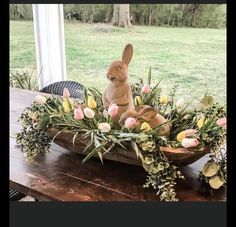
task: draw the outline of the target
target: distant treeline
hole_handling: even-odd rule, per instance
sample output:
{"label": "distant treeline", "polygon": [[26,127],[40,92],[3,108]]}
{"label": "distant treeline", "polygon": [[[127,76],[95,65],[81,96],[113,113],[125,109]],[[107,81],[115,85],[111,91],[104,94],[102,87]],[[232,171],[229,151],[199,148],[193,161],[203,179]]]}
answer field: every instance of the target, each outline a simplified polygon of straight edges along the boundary
{"label": "distant treeline", "polygon": [[[130,4],[130,20],[133,25],[162,26],[185,27],[214,28],[224,28],[226,25],[226,4]],[[96,23],[100,22],[105,23],[110,23],[113,15],[113,4],[64,4],[64,15],[66,20],[71,21],[79,21],[85,23]],[[32,20],[32,4],[10,4],[10,20]]]}

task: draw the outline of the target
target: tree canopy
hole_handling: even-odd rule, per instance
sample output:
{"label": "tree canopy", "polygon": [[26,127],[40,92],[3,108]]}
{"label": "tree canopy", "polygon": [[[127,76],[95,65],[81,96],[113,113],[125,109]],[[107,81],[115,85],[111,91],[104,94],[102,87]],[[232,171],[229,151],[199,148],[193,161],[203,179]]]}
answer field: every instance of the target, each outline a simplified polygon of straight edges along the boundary
{"label": "tree canopy", "polygon": [[[214,28],[224,28],[226,25],[226,4],[130,4],[130,18],[131,24],[136,25],[159,26],[182,27]],[[64,4],[64,15],[66,20],[73,21],[79,21],[85,23],[112,23],[113,12],[114,8],[112,4]],[[10,4],[10,20],[32,20],[32,4]]]}

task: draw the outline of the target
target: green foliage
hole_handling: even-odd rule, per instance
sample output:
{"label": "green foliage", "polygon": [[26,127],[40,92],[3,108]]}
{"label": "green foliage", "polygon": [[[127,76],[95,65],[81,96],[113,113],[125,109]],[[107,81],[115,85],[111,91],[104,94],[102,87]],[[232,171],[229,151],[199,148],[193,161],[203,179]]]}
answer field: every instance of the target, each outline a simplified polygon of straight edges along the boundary
{"label": "green foliage", "polygon": [[218,189],[223,186],[225,187],[227,183],[227,161],[226,152],[224,148],[219,148],[218,146],[218,149],[212,150],[211,151],[210,159],[203,167],[199,174],[199,180],[202,182],[209,184],[210,187],[214,189]]}
{"label": "green foliage", "polygon": [[12,70],[10,74],[10,86],[12,87],[25,89],[29,90],[33,90],[38,91],[38,79],[35,74],[35,70],[33,68],[30,73],[28,70],[20,71],[14,71]]}
{"label": "green foliage", "polygon": [[10,20],[31,20],[33,19],[33,15],[32,4],[10,4],[9,7],[9,12]]}
{"label": "green foliage", "polygon": [[[174,27],[186,27],[213,28],[224,28],[226,25],[226,4],[154,4],[130,4],[131,18],[132,24],[137,25],[171,26]],[[111,22],[113,10],[113,4],[64,4],[64,13],[65,19],[71,22],[78,21],[85,23],[94,23],[103,22],[107,23]],[[32,5],[28,4],[10,4],[10,20],[33,20],[32,11]]]}
{"label": "green foliage", "polygon": [[47,134],[39,129],[37,129],[31,125],[31,126],[22,129],[22,131],[17,134],[16,141],[19,144],[21,144],[22,148],[24,151],[24,155],[26,159],[26,161],[30,162],[34,160],[34,158],[40,154],[44,154],[48,152],[50,148],[51,142]]}
{"label": "green foliage", "polygon": [[176,167],[166,162],[167,165],[163,165],[162,164],[163,168],[155,174],[151,174],[149,173],[146,181],[147,181],[143,186],[144,188],[148,188],[151,186],[156,190],[158,190],[156,194],[160,196],[160,200],[169,201],[178,201],[177,194],[176,194],[174,186],[176,185],[176,179],[184,179],[184,177],[179,170],[176,170]]}

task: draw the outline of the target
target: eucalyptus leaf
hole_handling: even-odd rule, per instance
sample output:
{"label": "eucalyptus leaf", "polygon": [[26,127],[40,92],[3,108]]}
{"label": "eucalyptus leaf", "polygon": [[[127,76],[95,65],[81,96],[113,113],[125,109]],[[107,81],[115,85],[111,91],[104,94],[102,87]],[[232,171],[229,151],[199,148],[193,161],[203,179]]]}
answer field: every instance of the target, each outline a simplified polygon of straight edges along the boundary
{"label": "eucalyptus leaf", "polygon": [[211,96],[205,96],[201,101],[202,104],[206,106],[210,106],[214,104],[214,98]]}
{"label": "eucalyptus leaf", "polygon": [[151,171],[153,167],[153,162],[150,166],[150,164],[146,164],[143,160],[142,166],[143,165],[144,170],[149,173],[151,173]]}
{"label": "eucalyptus leaf", "polygon": [[157,167],[158,168],[158,172],[159,171],[165,170],[163,169],[165,168],[163,162],[160,162]]}
{"label": "eucalyptus leaf", "polygon": [[144,160],[144,163],[148,165],[152,164],[154,162],[154,158],[151,156],[146,156]]}
{"label": "eucalyptus leaf", "polygon": [[161,170],[157,167],[159,166],[154,163],[152,163],[151,167],[150,165],[150,170],[149,170],[152,174],[156,174]]}
{"label": "eucalyptus leaf", "polygon": [[219,189],[224,183],[224,181],[217,175],[212,177],[211,177],[209,181],[210,186],[214,189]]}
{"label": "eucalyptus leaf", "polygon": [[220,168],[221,167],[214,162],[207,162],[204,166],[202,172],[203,175],[207,177],[211,177],[215,175],[218,171]]}

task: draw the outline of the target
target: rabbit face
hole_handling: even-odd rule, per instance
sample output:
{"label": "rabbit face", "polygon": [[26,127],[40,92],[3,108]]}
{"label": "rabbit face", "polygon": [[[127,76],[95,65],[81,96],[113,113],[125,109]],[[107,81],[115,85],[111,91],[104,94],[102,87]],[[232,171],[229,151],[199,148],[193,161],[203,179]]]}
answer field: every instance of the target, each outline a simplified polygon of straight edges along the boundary
{"label": "rabbit face", "polygon": [[107,77],[110,81],[115,83],[118,82],[125,82],[127,80],[128,76],[128,72],[127,65],[124,63],[120,61],[114,61],[109,67],[107,73]]}
{"label": "rabbit face", "polygon": [[112,82],[117,83],[121,83],[125,82],[128,78],[128,66],[132,58],[133,52],[133,48],[131,44],[127,44],[124,49],[123,52],[122,57],[122,61],[113,61],[109,67],[107,74],[107,78]]}

